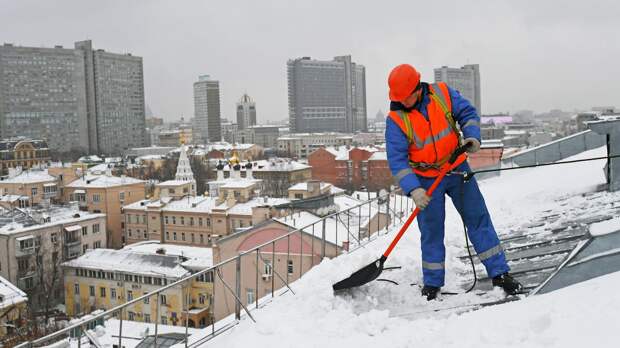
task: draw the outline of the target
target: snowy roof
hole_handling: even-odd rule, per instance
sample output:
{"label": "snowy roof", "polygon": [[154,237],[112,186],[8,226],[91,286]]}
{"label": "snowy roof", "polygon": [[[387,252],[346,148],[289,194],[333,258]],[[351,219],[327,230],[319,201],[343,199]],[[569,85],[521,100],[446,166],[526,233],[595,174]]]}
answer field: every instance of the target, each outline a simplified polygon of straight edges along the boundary
{"label": "snowy roof", "polygon": [[[331,243],[342,247],[344,243],[350,240],[347,234],[347,227],[342,221],[338,221],[334,218],[328,218],[326,221],[326,233],[325,240]],[[305,211],[301,211],[288,216],[274,219],[275,220],[294,229],[298,229],[321,220],[321,217]],[[316,224],[314,230],[314,236],[321,239],[321,224]],[[303,231],[309,234],[313,234],[311,225],[310,227],[304,228]]]}
{"label": "snowy roof", "polygon": [[259,197],[258,197],[243,203],[238,203],[233,206],[226,211],[230,214],[241,215],[252,215],[252,207],[267,206],[272,206],[282,204],[290,203],[290,200],[285,198]]}
{"label": "snowy roof", "polygon": [[27,301],[27,295],[21,290],[11,283],[6,279],[0,276],[0,310],[4,309],[17,304]]}
{"label": "snowy roof", "polygon": [[[290,187],[288,190],[297,190],[308,191],[308,182],[301,182],[303,183],[298,183]],[[330,183],[322,182],[320,184],[320,189],[322,190],[328,187],[331,187],[332,185]]]}
{"label": "snowy roof", "polygon": [[[258,179],[247,179],[243,178],[239,179],[233,179],[229,178],[224,181],[224,183],[219,187],[222,188],[248,188],[252,187],[256,185],[260,182],[262,182],[262,180]],[[218,181],[221,182],[223,181]]]}
{"label": "snowy roof", "polygon": [[185,260],[180,264],[184,267],[194,270],[201,270],[213,266],[213,249],[206,247],[198,247],[169,244],[162,244],[158,241],[145,241],[125,246],[122,250],[130,251],[147,254],[157,254],[158,250],[163,249],[166,255],[180,256]]}
{"label": "snowy roof", "polygon": [[166,180],[168,181],[161,182],[155,185],[158,186],[178,186],[186,184],[190,184],[192,182],[187,181],[177,180]]}
{"label": "snowy roof", "polygon": [[205,196],[191,196],[180,199],[167,201],[157,200],[146,200],[138,201],[123,207],[125,209],[144,210],[148,207],[164,207],[162,211],[188,212],[205,213],[209,213],[213,207],[216,207],[217,197]]}
{"label": "snowy roof", "polygon": [[30,170],[24,171],[18,175],[14,177],[5,179],[4,180],[0,180],[0,184],[4,183],[19,184],[28,184],[46,182],[55,182],[57,179],[53,176],[49,175],[47,169],[42,170]]}
{"label": "snowy roof", "polygon": [[164,276],[174,278],[179,278],[189,274],[187,270],[181,266],[181,262],[177,256],[153,254],[149,254],[127,250],[97,249],[89,249],[86,253],[79,257],[64,263],[63,266],[67,267],[82,268],[107,271],[114,271],[151,276]]}
{"label": "snowy roof", "polygon": [[[32,208],[16,209],[9,211],[4,211],[0,213],[0,235],[11,235],[31,231],[50,226],[71,224],[95,218],[107,216],[102,213],[90,213],[86,211],[80,211],[78,207],[73,205],[65,206],[53,205],[46,209],[36,209]],[[48,217],[50,222],[41,223],[41,217]]]}
{"label": "snowy roof", "polygon": [[[251,171],[255,172],[282,171],[294,171],[307,169],[312,167],[298,161],[294,161],[289,159],[283,158],[273,158],[269,160],[264,160],[252,161],[253,166]],[[244,166],[245,162],[242,162],[240,171],[246,171],[246,168]],[[226,165],[222,171],[229,171],[231,170],[230,166]]]}
{"label": "snowy roof", "polygon": [[84,178],[82,177],[66,185],[66,187],[73,188],[105,188],[119,186],[129,185],[142,183],[146,183],[146,181],[124,176],[118,177],[119,176],[97,175],[88,175]]}

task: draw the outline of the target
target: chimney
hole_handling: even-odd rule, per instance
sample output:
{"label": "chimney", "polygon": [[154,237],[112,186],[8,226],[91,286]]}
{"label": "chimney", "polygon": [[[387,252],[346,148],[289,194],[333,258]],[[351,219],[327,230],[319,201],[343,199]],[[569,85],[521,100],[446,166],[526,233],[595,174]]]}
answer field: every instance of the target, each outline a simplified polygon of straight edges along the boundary
{"label": "chimney", "polygon": [[224,172],[223,174],[224,165],[221,160],[220,162],[219,160],[217,167],[216,165],[217,173],[217,181],[223,181],[224,179]]}

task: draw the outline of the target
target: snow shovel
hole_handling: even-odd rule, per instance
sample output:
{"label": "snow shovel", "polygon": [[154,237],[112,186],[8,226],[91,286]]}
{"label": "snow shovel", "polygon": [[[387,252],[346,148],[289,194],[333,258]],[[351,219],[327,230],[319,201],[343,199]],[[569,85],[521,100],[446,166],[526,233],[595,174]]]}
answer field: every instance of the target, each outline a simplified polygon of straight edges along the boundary
{"label": "snow shovel", "polygon": [[[418,214],[420,209],[416,207],[412,214],[408,218],[399,231],[387,249],[380,258],[352,274],[351,276],[334,284],[332,289],[335,291],[343,290],[357,287],[375,280],[383,271],[385,261],[410,225]],[[431,197],[433,192],[445,176],[452,168],[452,166],[459,156],[465,152],[468,146],[464,145],[455,150],[448,161],[448,164],[441,167],[440,172],[425,194]]]}

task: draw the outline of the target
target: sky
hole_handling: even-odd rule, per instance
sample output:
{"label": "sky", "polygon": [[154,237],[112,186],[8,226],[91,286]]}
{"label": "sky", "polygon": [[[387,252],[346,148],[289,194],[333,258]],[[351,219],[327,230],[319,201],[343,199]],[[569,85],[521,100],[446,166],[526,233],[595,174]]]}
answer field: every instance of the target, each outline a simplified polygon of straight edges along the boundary
{"label": "sky", "polygon": [[221,111],[223,118],[235,119],[235,104],[245,92],[256,101],[258,123],[288,119],[286,60],[307,56],[321,60],[330,60],[335,56],[350,54],[353,61],[366,67],[367,114],[370,119],[379,110],[388,111],[387,77],[392,67],[404,63],[412,64],[421,72],[423,81],[433,82],[433,69],[442,66],[460,67],[465,64],[480,64],[483,113],[512,112],[525,109],[543,112],[553,109],[573,110],[605,105],[620,106],[619,80],[620,34],[620,3],[616,1],[510,1],[506,0],[484,1],[348,1],[236,0],[226,1],[164,0],[101,1],[79,0],[0,0],[0,44],[6,42],[21,46],[72,47],[75,41],[91,39],[95,48],[117,53],[130,53],[143,58],[146,103],[155,115],[170,120],[193,117],[193,84],[199,76],[207,74],[220,81]]}

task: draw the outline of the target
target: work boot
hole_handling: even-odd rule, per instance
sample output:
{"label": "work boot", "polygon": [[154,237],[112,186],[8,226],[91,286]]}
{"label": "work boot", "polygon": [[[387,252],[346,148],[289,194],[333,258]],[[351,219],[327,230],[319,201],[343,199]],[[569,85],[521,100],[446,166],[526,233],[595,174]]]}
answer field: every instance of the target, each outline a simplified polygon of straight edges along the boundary
{"label": "work boot", "polygon": [[509,295],[514,295],[518,294],[522,292],[523,288],[522,284],[515,279],[508,273],[504,273],[493,278],[492,283],[494,287],[500,287]]}
{"label": "work boot", "polygon": [[426,296],[428,302],[429,301],[434,300],[436,299],[438,294],[439,294],[440,288],[426,285],[425,284],[421,291],[422,296]]}

